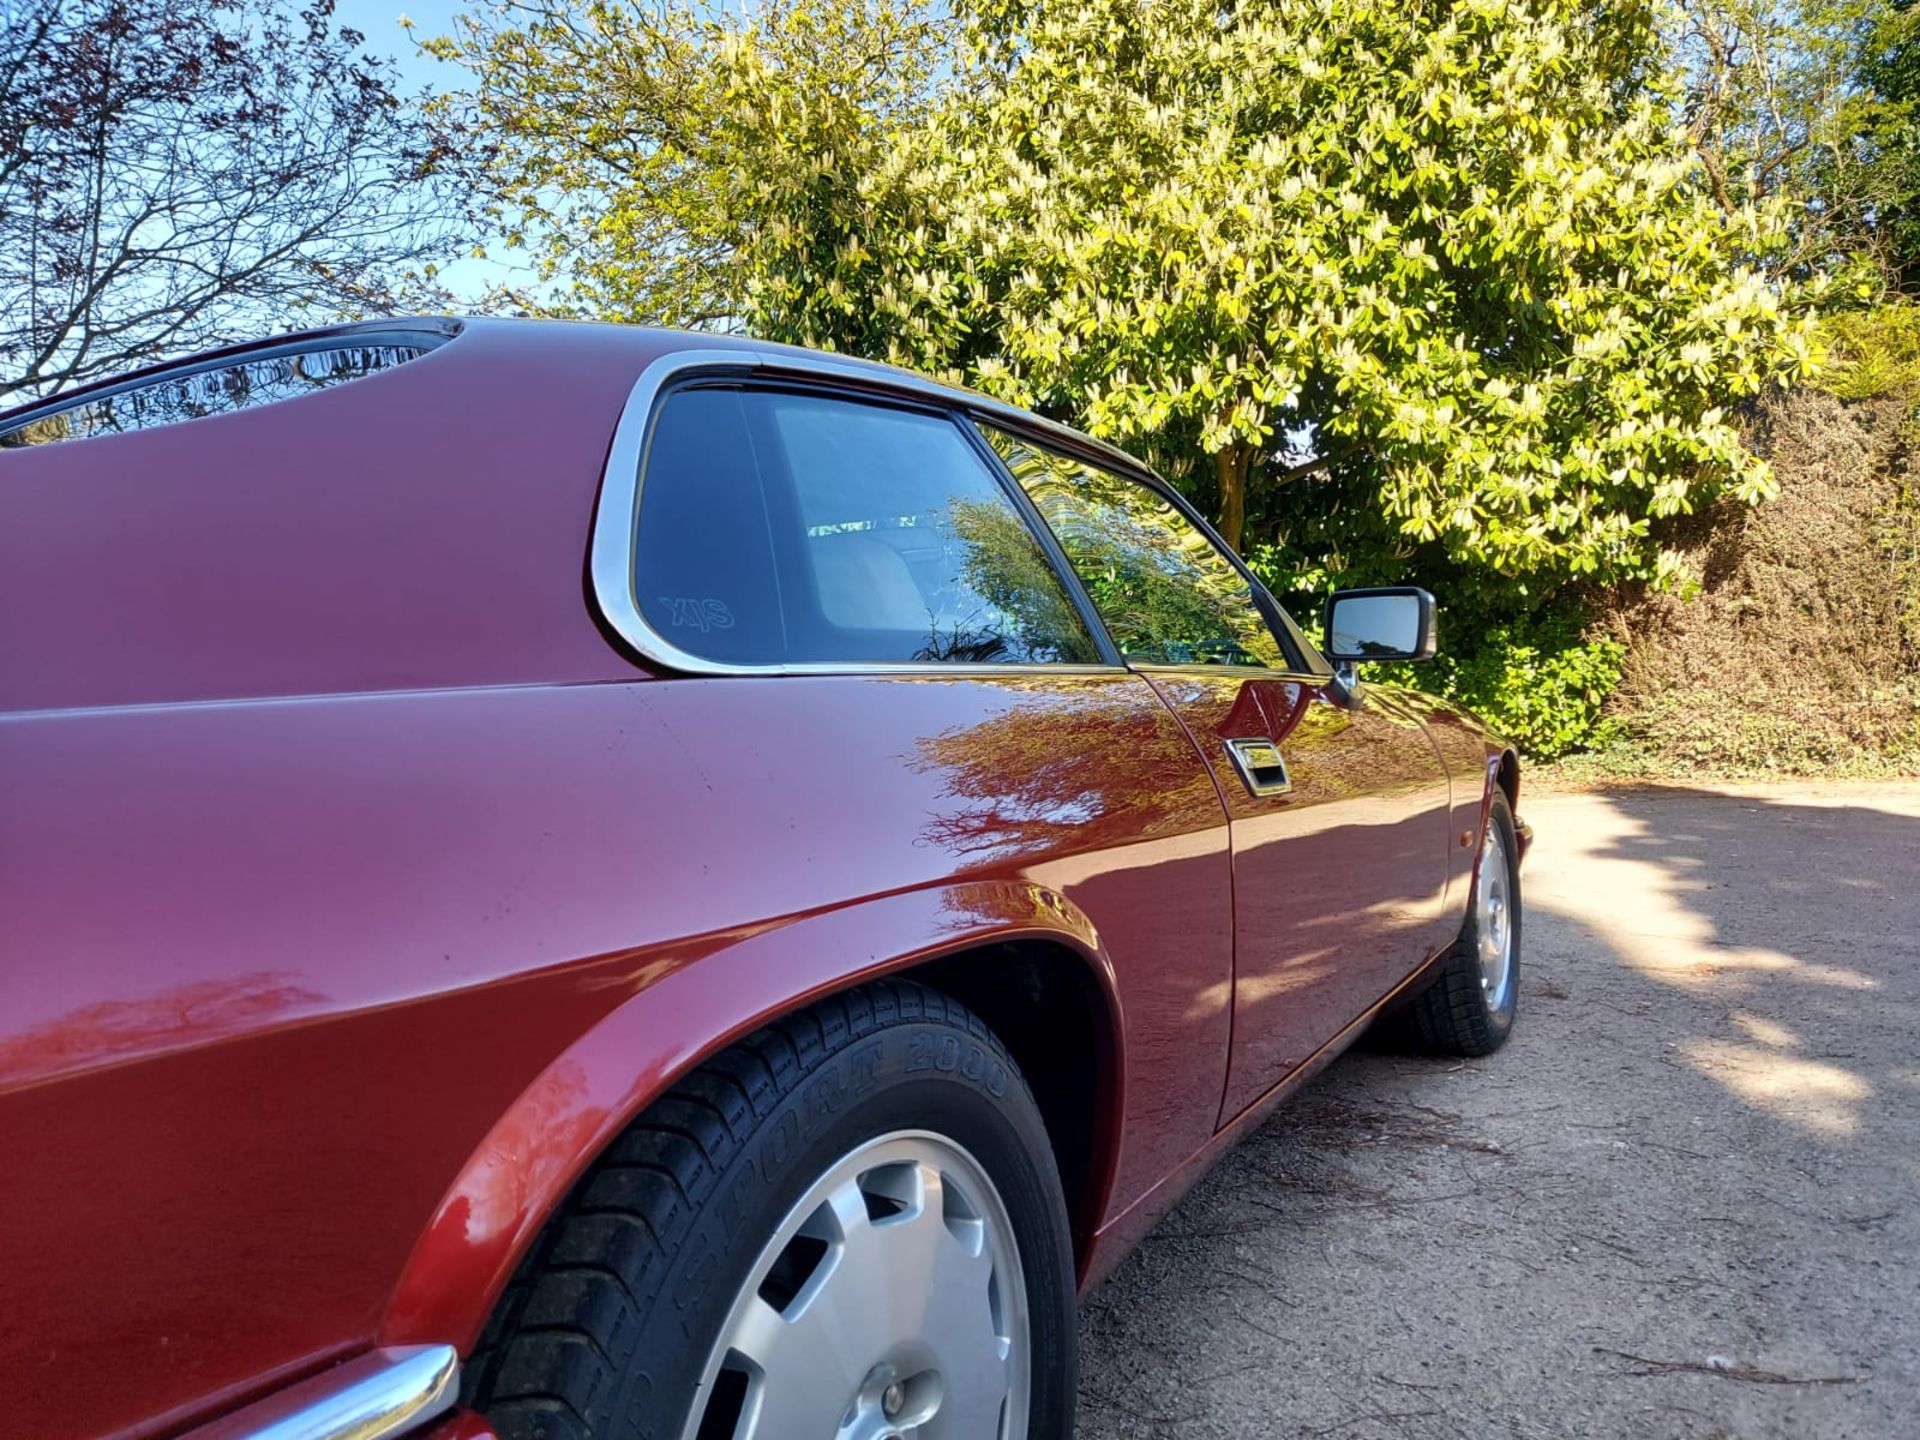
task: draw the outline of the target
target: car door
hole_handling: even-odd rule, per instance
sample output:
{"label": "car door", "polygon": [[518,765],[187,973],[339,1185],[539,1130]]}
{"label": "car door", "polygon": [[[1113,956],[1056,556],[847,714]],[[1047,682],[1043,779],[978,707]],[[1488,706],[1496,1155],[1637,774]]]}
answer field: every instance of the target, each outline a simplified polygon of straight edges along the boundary
{"label": "car door", "polygon": [[1306,643],[1254,585],[1235,559],[1168,492],[1027,439],[989,428],[989,439],[1055,531],[1126,662],[1153,683],[1210,767],[1229,816],[1233,870],[1235,951],[1232,1050],[1220,1117],[1223,1124],[1300,1066],[1400,984],[1446,940],[1445,898],[1450,824],[1448,774],[1419,720],[1387,695],[1339,690]]}

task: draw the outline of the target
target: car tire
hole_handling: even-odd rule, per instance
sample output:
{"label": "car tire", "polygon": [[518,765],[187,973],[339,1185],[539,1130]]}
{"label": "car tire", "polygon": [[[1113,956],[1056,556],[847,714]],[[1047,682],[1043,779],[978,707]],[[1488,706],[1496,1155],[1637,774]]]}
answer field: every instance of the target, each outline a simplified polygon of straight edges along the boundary
{"label": "car tire", "polygon": [[1516,836],[1510,806],[1504,793],[1496,790],[1491,802],[1467,913],[1460,935],[1440,965],[1434,982],[1406,1005],[1397,1027],[1425,1051],[1477,1058],[1497,1051],[1509,1038],[1517,1012],[1522,916]]}
{"label": "car tire", "polygon": [[880,981],[775,1022],[696,1068],[635,1122],[579,1182],[518,1270],[464,1371],[463,1398],[510,1440],[822,1440],[909,1435],[945,1408],[938,1433],[985,1440],[1071,1436],[1077,1359],[1073,1254],[1062,1188],[1040,1112],[1010,1054],[981,1020],[944,994],[910,983]]}

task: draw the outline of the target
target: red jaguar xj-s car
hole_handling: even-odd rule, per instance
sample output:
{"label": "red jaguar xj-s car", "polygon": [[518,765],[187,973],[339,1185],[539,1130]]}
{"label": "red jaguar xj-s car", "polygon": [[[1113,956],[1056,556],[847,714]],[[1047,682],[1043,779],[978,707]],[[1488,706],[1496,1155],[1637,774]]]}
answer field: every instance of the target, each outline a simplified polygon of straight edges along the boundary
{"label": "red jaguar xj-s car", "polygon": [[322,331],[197,357],[0,416],[0,1432],[24,1440],[188,1436],[841,1440],[1050,1440],[1072,1430],[1076,1302],[1214,1159],[1379,1016],[1434,1050],[1484,1055],[1513,1024],[1520,931],[1516,756],[1476,721],[1430,698],[1363,682],[1354,665],[1433,653],[1433,601],[1412,588],[1335,595],[1319,650],[1177,495],[1127,455],[1043,419],[891,369],[752,342],[588,325],[414,321]]}

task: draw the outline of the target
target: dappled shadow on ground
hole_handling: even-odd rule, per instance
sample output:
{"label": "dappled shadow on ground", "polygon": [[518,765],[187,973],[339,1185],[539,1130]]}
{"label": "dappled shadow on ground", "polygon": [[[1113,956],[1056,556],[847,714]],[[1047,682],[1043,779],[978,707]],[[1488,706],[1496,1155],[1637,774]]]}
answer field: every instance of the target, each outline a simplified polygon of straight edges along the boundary
{"label": "dappled shadow on ground", "polygon": [[1920,787],[1718,793],[1673,789],[1543,798],[1526,807],[1542,838],[1529,868],[1522,1025],[1501,1055],[1465,1064],[1362,1052],[1342,1061],[1224,1163],[1089,1302],[1084,1319],[1083,1435],[1439,1437],[1483,1436],[1899,1437],[1920,1410],[1920,1217],[1920,957]]}
{"label": "dappled shadow on ground", "polygon": [[1609,948],[1615,961],[1666,991],[1693,1023],[1665,1065],[1711,1079],[1745,1108],[1841,1149],[1885,1143],[1887,1124],[1910,1126],[1920,1059],[1909,1047],[1878,1049],[1854,1036],[1880,1026],[1912,1000],[1920,932],[1920,815],[1857,802],[1872,791],[1840,790],[1826,803],[1787,803],[1755,791],[1712,796],[1668,788],[1647,788],[1613,799],[1586,841],[1579,885],[1548,890],[1543,902]]}

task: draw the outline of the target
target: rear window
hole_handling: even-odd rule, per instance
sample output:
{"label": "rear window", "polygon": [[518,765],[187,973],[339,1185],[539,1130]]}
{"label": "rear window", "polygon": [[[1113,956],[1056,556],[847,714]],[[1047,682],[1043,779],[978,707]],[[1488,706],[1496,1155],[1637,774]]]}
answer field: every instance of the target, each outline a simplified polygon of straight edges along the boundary
{"label": "rear window", "polygon": [[192,364],[96,392],[69,403],[52,400],[0,431],[0,447],[12,448],[142,430],[242,410],[334,386],[397,367],[434,349],[445,337],[410,334],[403,339],[308,344],[281,352],[201,365]]}
{"label": "rear window", "polygon": [[655,423],[644,463],[635,552],[635,595],[647,624],[676,648],[705,659],[740,665],[903,663],[1099,663],[1100,653],[1020,508],[959,425],[943,414],[795,392],[712,386],[670,393]]}

